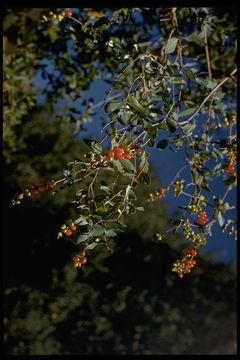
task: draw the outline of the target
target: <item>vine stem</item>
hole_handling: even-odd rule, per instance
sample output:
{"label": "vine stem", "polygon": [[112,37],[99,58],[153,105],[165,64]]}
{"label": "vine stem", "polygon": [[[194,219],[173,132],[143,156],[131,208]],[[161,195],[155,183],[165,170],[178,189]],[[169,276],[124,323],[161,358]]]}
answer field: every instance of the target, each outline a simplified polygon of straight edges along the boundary
{"label": "vine stem", "polygon": [[186,120],[178,123],[180,126],[184,125],[188,123],[198,114],[201,109],[205,104],[220,87],[226,82],[231,79],[233,78],[231,77],[237,73],[237,68],[235,68],[230,74],[230,75],[224,78],[220,83],[215,86],[212,90],[202,102],[191,116]]}

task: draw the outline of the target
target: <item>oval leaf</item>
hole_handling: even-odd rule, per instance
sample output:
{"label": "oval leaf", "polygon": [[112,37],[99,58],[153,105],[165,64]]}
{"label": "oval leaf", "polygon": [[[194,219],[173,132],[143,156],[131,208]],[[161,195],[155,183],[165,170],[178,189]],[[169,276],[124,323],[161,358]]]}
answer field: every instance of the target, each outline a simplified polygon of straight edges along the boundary
{"label": "oval leaf", "polygon": [[146,116],[148,115],[148,111],[142,106],[134,96],[129,96],[128,100],[127,102],[130,107],[134,110],[141,114],[141,115]]}
{"label": "oval leaf", "polygon": [[172,38],[168,39],[168,40],[165,46],[164,47],[165,52],[166,54],[170,54],[174,52],[178,42],[178,38]]}

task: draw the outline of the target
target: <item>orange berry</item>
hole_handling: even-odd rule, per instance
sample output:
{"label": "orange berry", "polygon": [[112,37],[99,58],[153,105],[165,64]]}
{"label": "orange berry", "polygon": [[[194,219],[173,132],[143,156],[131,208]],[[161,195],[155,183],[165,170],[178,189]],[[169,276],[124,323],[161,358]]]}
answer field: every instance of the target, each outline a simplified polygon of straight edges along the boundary
{"label": "orange berry", "polygon": [[81,264],[86,264],[87,262],[87,258],[85,257],[81,259]]}
{"label": "orange berry", "polygon": [[65,10],[65,16],[68,17],[72,17],[72,11],[71,10],[67,10],[66,12]]}
{"label": "orange berry", "polygon": [[114,150],[109,150],[106,154],[106,155],[110,160],[114,159],[115,154]]}
{"label": "orange berry", "polygon": [[124,152],[122,148],[115,148],[114,152],[115,154],[115,158],[116,156],[117,160],[123,160],[125,157]]}
{"label": "orange berry", "polygon": [[191,249],[190,249],[192,257],[193,256],[197,256],[198,251],[196,250],[198,249],[193,248]]}
{"label": "orange berry", "polygon": [[196,222],[200,224],[200,225],[204,225],[208,222],[208,218],[206,212],[202,210],[197,214]]}
{"label": "orange berry", "polygon": [[86,253],[85,250],[81,250],[83,251],[80,251],[79,256],[81,257],[85,257]]}
{"label": "orange berry", "polygon": [[126,153],[124,156],[125,159],[130,160],[132,157],[133,156],[129,153]]}
{"label": "orange berry", "polygon": [[165,194],[167,190],[167,188],[165,187],[161,187],[158,191],[158,195],[160,198],[165,197],[166,194]]}
{"label": "orange berry", "polygon": [[68,227],[65,231],[65,235],[69,237],[70,236],[72,235],[72,230],[69,228]]}
{"label": "orange berry", "polygon": [[39,192],[45,192],[46,191],[46,187],[44,186],[39,186],[38,189]]}
{"label": "orange berry", "polygon": [[128,145],[123,145],[122,148],[124,151],[125,152],[129,152],[130,150]]}

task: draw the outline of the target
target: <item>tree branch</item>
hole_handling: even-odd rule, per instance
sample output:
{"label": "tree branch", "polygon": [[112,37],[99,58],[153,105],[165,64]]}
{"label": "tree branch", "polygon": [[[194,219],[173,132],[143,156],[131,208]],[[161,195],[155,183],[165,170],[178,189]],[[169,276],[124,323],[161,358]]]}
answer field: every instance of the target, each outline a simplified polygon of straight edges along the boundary
{"label": "tree branch", "polygon": [[226,82],[232,78],[232,76],[236,74],[237,70],[237,68],[235,68],[230,74],[230,75],[223,79],[220,83],[216,85],[208,95],[202,102],[198,107],[194,113],[186,120],[178,123],[181,127],[182,126],[190,122],[199,112],[204,105],[219,88]]}

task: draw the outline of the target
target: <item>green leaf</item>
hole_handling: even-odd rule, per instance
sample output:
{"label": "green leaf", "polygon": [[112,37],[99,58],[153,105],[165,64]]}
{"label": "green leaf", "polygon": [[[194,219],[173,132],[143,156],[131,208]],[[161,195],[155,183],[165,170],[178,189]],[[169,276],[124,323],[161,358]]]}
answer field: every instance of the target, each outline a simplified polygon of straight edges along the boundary
{"label": "green leaf", "polygon": [[157,145],[157,148],[161,149],[165,149],[168,145],[169,142],[168,139],[163,139],[159,141]]}
{"label": "green leaf", "polygon": [[110,192],[110,190],[108,186],[106,186],[102,185],[101,187],[100,185],[100,190],[101,190],[107,193],[108,195]]}
{"label": "green leaf", "polygon": [[204,38],[204,32],[199,32],[201,33],[194,32],[196,33],[193,33],[186,37],[185,39],[202,47],[204,47],[205,43]]}
{"label": "green leaf", "polygon": [[84,143],[88,146],[96,153],[100,155],[101,153],[102,155],[103,149],[102,147],[101,144],[96,141],[92,140],[84,139]]}
{"label": "green leaf", "polygon": [[136,210],[139,211],[143,212],[144,210],[144,208],[142,207],[136,207]]}
{"label": "green leaf", "polygon": [[150,174],[144,173],[143,172],[140,176],[140,181],[145,184],[148,185],[152,184],[151,183],[151,179],[149,175]]}
{"label": "green leaf", "polygon": [[194,191],[194,195],[198,195],[200,193],[201,189],[199,185],[197,184],[195,184]]}
{"label": "green leaf", "polygon": [[88,223],[88,222],[84,216],[81,216],[73,222],[77,225],[87,225]]}
{"label": "green leaf", "polygon": [[223,204],[225,205],[224,206],[222,211],[225,212],[232,209],[235,209],[235,206],[231,205],[227,202]]}
{"label": "green leaf", "polygon": [[167,130],[167,127],[166,122],[162,122],[158,125],[158,129],[163,130]]}
{"label": "green leaf", "polygon": [[114,167],[118,172],[123,173],[125,172],[122,166],[120,161],[118,160],[112,160],[112,163]]}
{"label": "green leaf", "polygon": [[98,244],[99,243],[93,242],[95,243],[88,244],[85,248],[85,250],[91,250],[95,248]]}
{"label": "green leaf", "polygon": [[228,179],[224,180],[225,185],[230,186],[232,185],[236,185],[236,180],[237,180],[235,176],[230,176]]}
{"label": "green leaf", "polygon": [[123,168],[131,172],[135,172],[135,167],[131,161],[126,159],[122,159],[124,160],[121,160],[121,164]]}
{"label": "green leaf", "polygon": [[196,124],[187,124],[183,126],[182,129],[185,133],[192,133],[192,131],[196,128]]}
{"label": "green leaf", "polygon": [[174,38],[175,37],[168,39],[168,40],[165,46],[164,47],[165,54],[170,54],[174,52],[178,42],[178,38]]}
{"label": "green leaf", "polygon": [[117,233],[111,229],[105,231],[105,235],[108,237],[113,237],[117,236]]}
{"label": "green leaf", "polygon": [[145,117],[148,116],[148,110],[143,107],[134,96],[129,96],[128,100],[127,101],[128,104],[131,108],[132,109],[136,111]]}
{"label": "green leaf", "polygon": [[182,112],[178,114],[178,118],[186,117],[190,116],[194,113],[197,108],[198,107],[194,107],[187,109]]}
{"label": "green leaf", "polygon": [[139,166],[139,170],[144,173],[148,173],[149,169],[149,166],[146,152],[143,152],[141,155],[141,161]]}
{"label": "green leaf", "polygon": [[168,128],[171,133],[174,133],[176,131],[176,127],[175,122],[171,120],[167,120],[167,122],[166,123]]}
{"label": "green leaf", "polygon": [[211,192],[210,187],[209,189],[208,183],[203,181],[201,185],[203,189],[208,190],[206,191]]}
{"label": "green leaf", "polygon": [[123,103],[119,101],[115,101],[117,102],[111,102],[107,103],[105,107],[105,111],[109,113],[114,112],[117,110],[119,110],[123,107]]}
{"label": "green leaf", "polygon": [[132,112],[124,110],[125,109],[121,109],[118,114],[119,118],[119,122],[123,124],[123,125],[127,125],[128,122],[133,114],[132,113]]}
{"label": "green leaf", "polygon": [[89,233],[84,233],[82,234],[77,238],[76,243],[78,244],[82,242],[85,242],[89,237]]}
{"label": "green leaf", "polygon": [[223,217],[221,212],[219,210],[217,217],[219,224],[221,227],[224,225],[225,221]]}
{"label": "green leaf", "polygon": [[92,229],[89,231],[89,235],[94,236],[98,236],[102,235],[105,231],[105,228],[102,226],[97,224],[95,225],[94,225]]}
{"label": "green leaf", "polygon": [[157,132],[157,128],[156,127],[152,127],[147,131],[148,137],[148,146],[154,146],[156,136]]}

